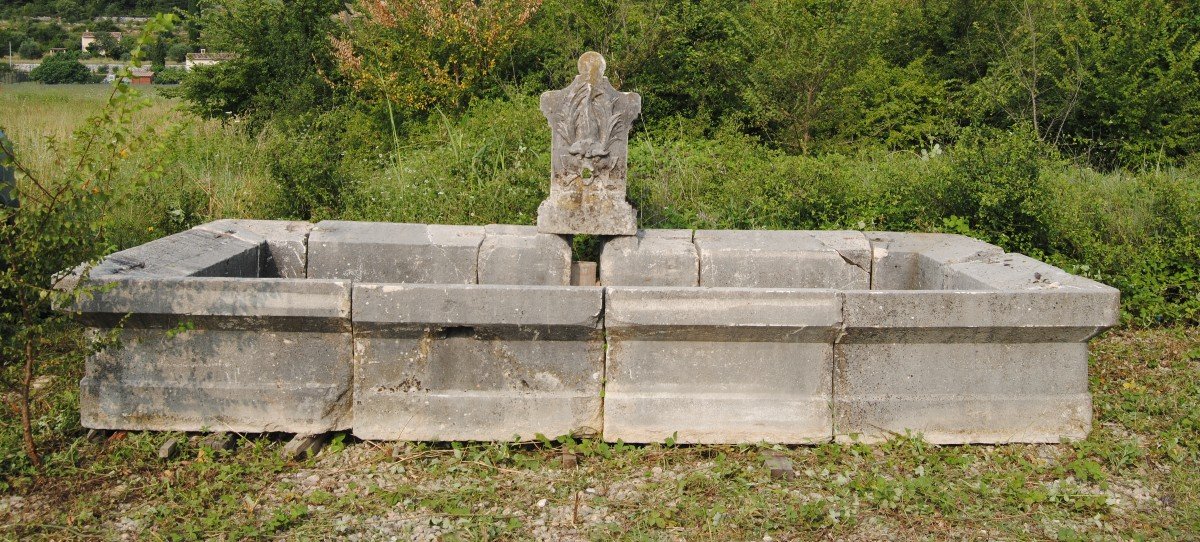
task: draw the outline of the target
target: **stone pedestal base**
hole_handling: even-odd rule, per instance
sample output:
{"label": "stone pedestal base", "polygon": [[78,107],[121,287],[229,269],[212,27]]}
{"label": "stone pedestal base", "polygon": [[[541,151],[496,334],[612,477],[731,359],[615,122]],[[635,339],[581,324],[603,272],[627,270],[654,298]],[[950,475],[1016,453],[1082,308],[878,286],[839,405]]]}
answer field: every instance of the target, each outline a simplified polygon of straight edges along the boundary
{"label": "stone pedestal base", "polygon": [[604,198],[578,200],[568,197],[551,197],[539,204],[537,230],[541,233],[565,234],[618,235],[633,235],[637,233],[636,212],[629,203],[623,200]]}

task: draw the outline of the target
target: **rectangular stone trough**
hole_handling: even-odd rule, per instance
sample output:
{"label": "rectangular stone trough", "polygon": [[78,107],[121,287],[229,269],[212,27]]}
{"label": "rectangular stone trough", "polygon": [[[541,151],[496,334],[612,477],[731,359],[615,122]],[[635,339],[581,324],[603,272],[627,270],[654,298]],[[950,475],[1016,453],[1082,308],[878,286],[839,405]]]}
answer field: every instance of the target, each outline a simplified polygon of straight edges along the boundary
{"label": "rectangular stone trough", "polygon": [[573,433],[629,442],[808,443],[855,439],[872,441],[913,431],[936,443],[1049,442],[1085,436],[1091,427],[1091,404],[1087,386],[1087,340],[1118,322],[1117,290],[984,243],[957,235],[856,232],[652,230],[606,240],[598,263],[601,286],[572,286],[569,239],[519,226],[449,226],[328,221],[319,223],[228,220],[211,223],[111,255],[89,273],[97,292],[73,308],[98,331],[121,326],[121,344],[89,358],[80,390],[83,425],[103,429],[278,431],[305,433],[350,429],[364,439],[447,440],[504,440]]}
{"label": "rectangular stone trough", "polygon": [[[957,235],[888,233],[695,231],[693,236],[641,234],[608,243],[599,263],[605,281],[608,352],[605,395],[605,438],[637,442],[660,441],[671,436],[678,442],[804,442],[859,439],[869,441],[914,432],[935,443],[1012,442],[1050,442],[1087,436],[1092,419],[1087,382],[1087,341],[1119,320],[1117,290],[988,244]],[[605,269],[630,262],[654,272],[653,289],[635,269]],[[681,262],[690,255],[697,273],[680,272],[694,267]]]}
{"label": "rectangular stone trough", "polygon": [[94,295],[75,306],[85,323],[100,330],[121,325],[120,344],[88,359],[81,385],[81,416],[84,427],[111,429],[198,430],[251,432],[280,431],[308,433],[348,428],[352,363],[349,280],[304,280],[305,239],[311,225],[304,223],[219,221],[114,254],[91,271],[90,279],[100,284]]}

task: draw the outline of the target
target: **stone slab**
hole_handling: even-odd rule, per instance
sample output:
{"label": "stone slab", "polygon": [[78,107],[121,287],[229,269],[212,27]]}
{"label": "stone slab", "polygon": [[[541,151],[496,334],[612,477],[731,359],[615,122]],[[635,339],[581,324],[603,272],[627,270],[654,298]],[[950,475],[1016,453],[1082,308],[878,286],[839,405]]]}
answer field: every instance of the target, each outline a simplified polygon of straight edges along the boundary
{"label": "stone slab", "polygon": [[566,434],[599,434],[601,414],[604,345],[601,319],[603,289],[595,287],[497,286],[357,284],[354,292],[355,352],[354,434],[363,439],[446,440],[508,440],[517,435],[529,439],[540,433],[551,437]]}
{"label": "stone slab", "polygon": [[600,256],[600,283],[607,286],[699,286],[699,255],[692,241],[693,230],[639,230],[635,236],[616,237],[605,242]]}
{"label": "stone slab", "polygon": [[844,292],[844,334],[836,345],[835,398],[835,427],[838,440],[881,440],[910,430],[935,443],[1059,442],[1062,438],[1084,438],[1090,428],[1091,400],[1087,385],[1087,340],[1117,322],[1116,298],[1100,292],[900,291]]}
{"label": "stone slab", "polygon": [[484,228],[479,226],[455,226],[335,221],[322,221],[315,226],[309,236],[309,278],[349,279],[362,282],[472,284],[478,281],[478,252],[484,237]]}
{"label": "stone slab", "polygon": [[599,286],[598,273],[598,263],[587,261],[573,261],[571,268],[571,274],[570,285],[575,286]]}
{"label": "stone slab", "polygon": [[266,249],[261,253],[259,277],[292,278],[305,278],[307,274],[307,250],[308,236],[314,224],[303,221],[251,220],[247,219],[222,219],[196,227],[203,230],[229,234],[253,242],[266,242]]}
{"label": "stone slab", "polygon": [[138,430],[265,432],[318,432],[348,428],[350,419],[351,346],[349,333],[279,332],[208,329],[185,331],[169,337],[158,329],[127,328],[120,333],[122,346],[91,357],[85,365],[85,375],[80,384],[81,424],[87,428]]}
{"label": "stone slab", "polygon": [[870,275],[872,263],[872,246],[869,240],[863,232],[850,230],[811,230],[805,232],[829,249],[836,251],[843,260],[865,271]]}
{"label": "stone slab", "polygon": [[833,343],[842,319],[836,291],[730,288],[659,288],[607,287],[606,291],[605,324],[608,340],[605,397],[605,439],[632,442],[660,442],[671,436],[681,443],[730,443],[766,441],[784,443],[822,442],[832,437],[831,419]]}
{"label": "stone slab", "polygon": [[[1120,293],[1116,289],[1089,279],[1068,273],[1063,270],[1021,254],[1009,253],[989,255],[989,257],[967,262],[945,265],[945,289],[969,289],[1029,292],[1076,292],[1086,294],[1096,294],[1110,298],[1115,304]],[[1095,296],[1080,296],[1079,299],[1093,300]]]}
{"label": "stone slab", "polygon": [[351,301],[348,281],[291,279],[195,278],[154,278],[106,278],[95,281],[100,285],[91,295],[78,300],[73,308],[87,324],[99,326],[113,323],[129,314],[132,323],[145,327],[171,327],[185,320],[204,328],[210,320],[225,326],[235,325],[245,328],[303,329],[348,331]]}
{"label": "stone slab", "polygon": [[1091,398],[1087,388],[1087,349],[1084,343],[1000,343],[954,343],[840,344],[835,385],[837,392],[835,423],[839,440],[846,441],[856,434],[863,441],[877,441],[910,431],[921,434],[929,443],[944,444],[1025,442],[1059,442],[1062,438],[1085,439],[1091,427]]}
{"label": "stone slab", "polygon": [[928,341],[951,342],[987,341],[998,342],[1084,342],[1116,324],[1119,318],[1118,295],[1114,292],[1070,292],[1052,291],[1030,292],[968,291],[861,291],[844,293],[846,337],[841,342],[911,342]]}
{"label": "stone slab", "polygon": [[572,252],[570,244],[560,235],[538,233],[536,226],[489,225],[484,228],[484,237],[478,254],[478,284],[489,284],[564,286],[570,285]]}
{"label": "stone slab", "polygon": [[149,277],[153,276],[174,277],[240,277],[253,278],[259,276],[260,251],[262,240],[250,240],[221,232],[214,232],[199,228],[193,228],[112,254],[91,270],[90,275],[94,278],[113,276]]}
{"label": "stone slab", "polygon": [[352,371],[349,283],[287,279],[235,279],[213,278],[125,279],[110,281],[96,296],[77,305],[85,324],[109,328],[131,312],[119,334],[120,344],[88,358],[81,384],[81,417],[84,427],[101,429],[261,432],[316,432],[348,428]]}
{"label": "stone slab", "polygon": [[866,232],[872,249],[872,290],[942,290],[946,285],[946,265],[984,259],[988,257],[1003,254],[1003,250],[993,245],[961,235],[937,233]]}
{"label": "stone slab", "polygon": [[[711,287],[792,288],[824,288],[844,290],[865,290],[870,288],[870,268],[868,258],[864,257],[863,251],[870,252],[865,237],[859,232],[839,232],[835,235],[822,235],[820,239],[810,232],[798,231],[767,231],[697,230],[693,239],[700,256],[700,286]],[[846,240],[839,242],[836,236],[843,236]]]}

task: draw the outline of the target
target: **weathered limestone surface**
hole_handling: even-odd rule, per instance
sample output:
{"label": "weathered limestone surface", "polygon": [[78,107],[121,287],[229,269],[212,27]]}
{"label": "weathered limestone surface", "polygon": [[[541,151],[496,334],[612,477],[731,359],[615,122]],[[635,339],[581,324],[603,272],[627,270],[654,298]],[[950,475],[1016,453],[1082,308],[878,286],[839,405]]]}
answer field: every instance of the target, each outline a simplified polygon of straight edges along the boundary
{"label": "weathered limestone surface", "polygon": [[303,221],[284,221],[237,219],[222,219],[196,227],[202,230],[226,234],[251,242],[266,243],[266,249],[261,251],[259,276],[264,277],[293,278],[305,278],[307,274],[307,248],[308,236],[314,224]]}
{"label": "weathered limestone surface", "polygon": [[81,417],[84,427],[104,429],[261,432],[265,431],[320,432],[350,427],[351,352],[349,283],[339,281],[186,277],[109,279],[109,285],[78,305],[85,323],[98,328],[110,327],[128,313],[132,313],[120,335],[121,345],[89,358],[81,385]]}
{"label": "weathered limestone surface", "polygon": [[822,232],[818,237],[814,232],[796,231],[756,231],[700,230],[695,232],[694,241],[700,260],[699,285],[706,287],[804,288],[828,288],[846,290],[867,290],[870,286],[870,246],[864,235],[859,232]]}
{"label": "weathered limestone surface", "polygon": [[114,253],[90,270],[90,277],[181,277],[185,276],[206,277],[259,277],[260,251],[263,239],[250,239],[198,227],[155,240],[142,245]]}
{"label": "weathered limestone surface", "polygon": [[309,278],[334,278],[368,282],[466,284],[476,283],[479,248],[484,238],[484,228],[479,226],[461,226],[333,221],[321,221],[309,235],[308,274]]}
{"label": "weathered limestone surface", "polygon": [[572,261],[571,272],[570,285],[575,286],[595,286],[599,285],[598,274],[598,266],[597,262],[583,261]]}
{"label": "weathered limestone surface", "polygon": [[832,437],[831,409],[833,342],[841,322],[839,295],[834,291],[732,288],[707,289],[606,287],[605,323],[608,339],[605,396],[605,439],[632,442],[660,442],[677,433],[677,442],[698,443],[769,442],[796,443],[824,441]]}
{"label": "weathered limestone surface", "polygon": [[[1015,291],[1066,292],[1086,294],[1070,297],[1092,307],[1097,295],[1110,301],[1115,289],[1092,280],[1068,273],[1058,268],[1021,254],[1007,253],[1003,254],[990,254],[985,258],[947,265],[944,289],[970,289]],[[1109,305],[1099,304],[1103,308]]]}
{"label": "weathered limestone surface", "polygon": [[960,291],[880,291],[844,293],[845,335],[838,347],[835,420],[838,439],[859,433],[867,440],[877,440],[912,429],[934,443],[998,442],[1057,442],[1063,438],[1085,438],[1091,426],[1091,399],[1087,385],[1087,340],[1118,322],[1118,291],[1018,255],[966,256],[970,250],[957,250],[957,255],[931,251],[929,258],[965,262],[944,264],[941,273],[925,272],[926,280],[943,280],[945,287]]}
{"label": "weathered limestone surface", "polygon": [[484,229],[484,238],[479,250],[478,263],[479,284],[533,285],[564,286],[570,285],[571,269],[571,245],[560,235],[539,233],[536,227],[529,226],[488,225]]}
{"label": "weathered limestone surface", "polygon": [[699,282],[699,255],[692,241],[693,230],[638,230],[636,235],[612,238],[604,244],[600,259],[600,283],[607,286],[697,286]]}
{"label": "weathered limestone surface", "polygon": [[607,242],[599,259],[604,288],[563,285],[595,281],[595,263],[572,262],[566,239],[517,226],[466,227],[336,222],[309,223],[231,220],[211,223],[115,254],[91,271],[90,280],[105,286],[74,306],[85,324],[102,331],[123,321],[122,344],[88,360],[80,389],[83,425],[99,429],[321,432],[352,427],[363,438],[432,440],[491,439],[602,432],[607,440],[703,442],[812,442],[858,436],[870,442],[912,429],[935,443],[1049,441],[1086,436],[1090,423],[1086,342],[1118,320],[1117,290],[979,241],[955,235],[845,232],[734,232],[646,231]]}
{"label": "weathered limestone surface", "polygon": [[945,286],[947,265],[978,260],[1003,254],[1003,250],[993,245],[964,236],[951,234],[922,233],[867,232],[873,253],[871,290],[941,290]]}
{"label": "weathered limestone surface", "polygon": [[602,55],[588,51],[578,61],[579,74],[566,89],[544,92],[539,105],[549,123],[552,133],[551,163],[552,169],[550,195],[538,208],[538,230],[544,233],[567,234],[632,235],[636,232],[636,212],[626,200],[627,176],[628,133],[641,108],[641,96],[635,93],[617,92],[604,74],[606,65]]}
{"label": "weathered limestone surface", "polygon": [[603,376],[604,344],[601,320],[603,289],[595,287],[497,286],[356,284],[354,291],[355,353],[354,434],[365,439],[447,440],[509,440],[516,434],[526,439],[536,435],[597,434],[601,427],[601,388]]}

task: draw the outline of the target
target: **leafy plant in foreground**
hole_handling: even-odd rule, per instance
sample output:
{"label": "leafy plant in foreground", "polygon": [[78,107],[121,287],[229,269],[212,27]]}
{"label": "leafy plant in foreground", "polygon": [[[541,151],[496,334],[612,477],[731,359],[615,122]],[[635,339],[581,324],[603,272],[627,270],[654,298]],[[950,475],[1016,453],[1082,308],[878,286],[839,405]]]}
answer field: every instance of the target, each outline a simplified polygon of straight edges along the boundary
{"label": "leafy plant in foreground", "polygon": [[[60,147],[55,141],[57,175],[44,176],[27,168],[7,141],[0,141],[2,164],[22,174],[16,189],[20,207],[0,207],[0,360],[3,364],[0,381],[19,396],[17,408],[21,419],[25,451],[33,467],[41,466],[31,425],[30,400],[35,378],[43,364],[82,357],[89,352],[58,350],[55,339],[75,329],[70,314],[54,310],[92,292],[85,280],[63,281],[79,262],[93,262],[112,249],[106,242],[101,220],[113,197],[113,178],[117,163],[129,157],[131,149],[145,144],[145,135],[135,134],[129,126],[134,112],[149,103],[124,81],[130,75],[128,66],[119,74],[105,108],[76,132],[73,139]],[[174,15],[159,15],[149,22],[133,53],[133,65],[137,67],[143,47],[174,24]],[[86,278],[88,267],[77,268],[80,278]],[[157,173],[151,168],[146,175]]]}

